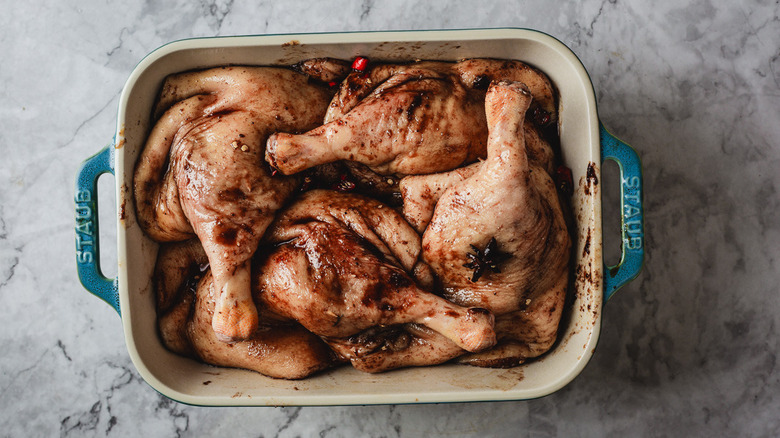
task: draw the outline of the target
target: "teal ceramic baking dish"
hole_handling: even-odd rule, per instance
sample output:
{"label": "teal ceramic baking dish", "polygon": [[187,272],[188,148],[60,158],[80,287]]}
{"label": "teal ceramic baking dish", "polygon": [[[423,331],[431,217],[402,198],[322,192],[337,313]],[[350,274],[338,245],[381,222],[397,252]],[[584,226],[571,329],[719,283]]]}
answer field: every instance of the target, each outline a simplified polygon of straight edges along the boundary
{"label": "teal ceramic baking dish", "polygon": [[[541,32],[523,29],[487,29],[479,30],[338,33],[225,37],[183,40],[163,46],[145,57],[130,75],[121,95],[114,141],[84,163],[77,177],[75,198],[77,271],[85,288],[111,305],[120,314],[129,355],[140,374],[153,388],[168,397],[189,404],[217,406],[236,405],[350,405],[429,402],[451,402],[530,399],[545,396],[565,386],[581,372],[593,354],[598,341],[603,305],[617,290],[640,273],[644,254],[641,163],[633,149],[610,134],[599,121],[593,87],[585,68],[572,51],[555,38]],[[512,369],[489,369],[450,364],[433,367],[404,369],[380,374],[365,374],[343,366],[300,381],[275,380],[250,371],[212,367],[168,352],[158,338],[151,278],[158,246],[143,234],[136,221],[131,189],[134,165],[151,126],[151,109],[164,78],[172,73],[227,64],[288,65],[312,57],[352,58],[358,55],[385,61],[421,59],[454,61],[475,56],[523,60],[547,73],[559,91],[559,130],[563,163],[572,169],[575,188],[571,203],[576,222],[573,305],[561,324],[559,339],[553,349],[541,358]],[[605,159],[617,161],[620,171],[622,226],[622,258],[616,266],[605,266],[602,253],[601,167]],[[99,264],[96,178],[105,173],[115,174],[117,205],[103,206],[115,211],[116,222],[102,226],[117,226],[117,278],[105,278]]]}

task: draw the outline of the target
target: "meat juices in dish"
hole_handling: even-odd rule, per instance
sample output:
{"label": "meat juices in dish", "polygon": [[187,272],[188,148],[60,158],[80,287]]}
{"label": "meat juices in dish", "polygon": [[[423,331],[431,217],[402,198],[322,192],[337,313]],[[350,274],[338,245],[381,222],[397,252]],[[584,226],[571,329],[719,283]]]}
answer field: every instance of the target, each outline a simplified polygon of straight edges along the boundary
{"label": "meat juices in dish", "polygon": [[297,184],[295,178],[273,178],[263,160],[265,139],[274,131],[304,131],[320,124],[332,95],[328,87],[311,82],[307,76],[282,68],[225,67],[171,76],[165,81],[156,113],[162,113],[151,133],[136,167],[134,187],[139,222],[148,235],[158,241],[179,241],[196,234],[205,248],[218,292],[213,327],[219,339],[229,341],[249,338],[258,326],[257,310],[251,300],[249,262],[266,228],[273,220],[274,214],[290,197]]}
{"label": "meat juices in dish", "polygon": [[[497,316],[498,349],[468,357],[471,364],[492,366],[515,365],[546,350],[554,343],[568,281],[568,266],[571,244],[554,184],[548,173],[528,159],[523,134],[524,116],[531,101],[530,91],[519,82],[501,81],[490,85],[485,104],[489,130],[487,158],[472,175],[464,179],[459,177],[446,189],[436,205],[433,216],[423,235],[423,258],[431,267],[441,281],[443,297],[461,305],[487,308]],[[481,270],[481,281],[475,270]]]}

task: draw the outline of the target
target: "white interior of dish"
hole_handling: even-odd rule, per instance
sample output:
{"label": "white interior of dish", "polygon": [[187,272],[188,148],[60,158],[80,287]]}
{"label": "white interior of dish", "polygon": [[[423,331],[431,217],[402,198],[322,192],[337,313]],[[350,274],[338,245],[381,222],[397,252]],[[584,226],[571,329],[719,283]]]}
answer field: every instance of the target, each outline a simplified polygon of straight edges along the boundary
{"label": "white interior of dish", "polygon": [[[576,298],[571,315],[564,320],[558,344],[545,357],[513,369],[487,369],[458,365],[406,369],[375,375],[361,373],[346,366],[299,381],[274,380],[250,371],[212,367],[172,354],[163,347],[157,335],[151,276],[158,246],[145,237],[136,222],[131,192],[134,163],[142,148],[150,126],[150,111],[165,76],[188,70],[228,64],[288,65],[307,58],[324,56],[347,59],[360,55],[376,60],[436,59],[453,61],[471,57],[490,57],[522,60],[546,72],[554,82],[560,94],[560,129],[563,160],[573,170],[575,187],[592,161],[600,169],[598,123],[592,84],[582,64],[566,46],[549,36],[535,31],[515,29],[490,30],[346,33],[213,38],[186,40],[165,45],[141,61],[128,80],[120,100],[116,141],[117,198],[124,215],[118,226],[118,272],[123,325],[129,354],[142,377],[160,393],[182,402],[201,405],[311,405],[440,402],[526,399],[547,395],[566,385],[580,373],[592,354],[598,338],[601,314],[601,209],[599,192],[576,191],[573,202],[580,229],[575,264],[590,272],[589,280],[576,282]],[[583,254],[584,236],[590,232],[590,252]]]}

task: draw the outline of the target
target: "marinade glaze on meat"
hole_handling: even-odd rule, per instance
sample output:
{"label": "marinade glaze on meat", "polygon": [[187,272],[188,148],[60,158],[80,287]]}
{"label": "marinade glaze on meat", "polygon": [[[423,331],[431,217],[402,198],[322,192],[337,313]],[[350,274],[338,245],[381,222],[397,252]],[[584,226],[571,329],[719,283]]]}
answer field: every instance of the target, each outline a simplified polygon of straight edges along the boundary
{"label": "marinade glaze on meat", "polygon": [[162,243],[154,278],[158,301],[158,327],[164,344],[172,351],[216,365],[250,369],[272,377],[296,379],[345,363],[368,373],[403,367],[433,365],[453,360],[479,366],[513,366],[547,351],[555,340],[569,278],[570,240],[552,174],[558,163],[549,129],[557,118],[554,88],[544,74],[518,61],[475,59],[454,62],[377,63],[351,71],[346,61],[313,58],[290,67],[226,67],[173,75],[166,80],[154,113],[156,122],[135,170],[135,197],[139,221],[149,237]]}

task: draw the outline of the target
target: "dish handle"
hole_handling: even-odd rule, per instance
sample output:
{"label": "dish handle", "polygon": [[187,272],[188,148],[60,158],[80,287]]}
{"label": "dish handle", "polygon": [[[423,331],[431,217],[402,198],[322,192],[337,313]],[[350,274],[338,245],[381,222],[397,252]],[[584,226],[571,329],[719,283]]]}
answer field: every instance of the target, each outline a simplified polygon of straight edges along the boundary
{"label": "dish handle", "polygon": [[600,134],[601,160],[602,164],[607,160],[613,160],[618,164],[621,182],[621,196],[620,200],[621,218],[621,258],[619,263],[613,266],[604,265],[604,301],[608,300],[617,290],[638,276],[644,260],[644,233],[642,175],[640,158],[634,149],[614,136],[600,123]]}
{"label": "dish handle", "polygon": [[97,192],[97,180],[102,174],[109,173],[114,174],[114,147],[110,144],[93,156],[84,161],[78,173],[75,190],[75,217],[76,221],[75,232],[77,271],[82,285],[90,292],[108,303],[121,315],[118,290],[118,278],[111,279],[104,276],[100,267],[100,258]]}

